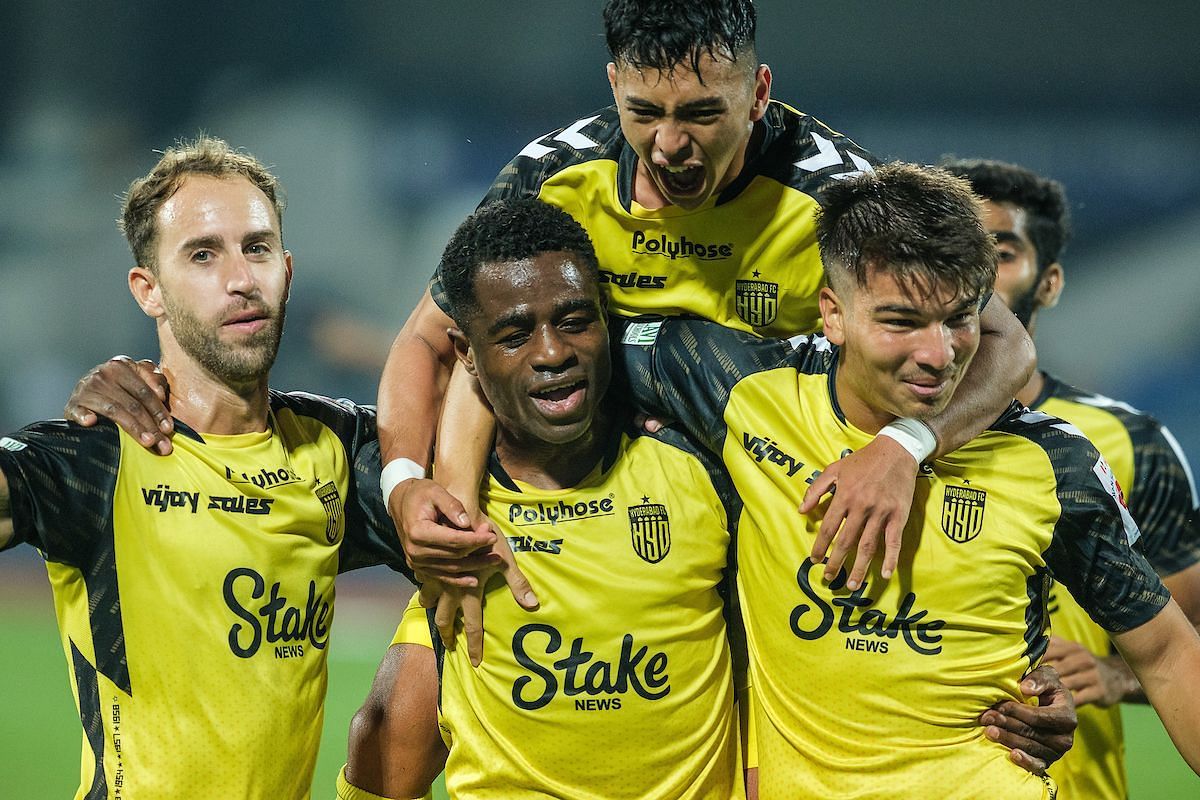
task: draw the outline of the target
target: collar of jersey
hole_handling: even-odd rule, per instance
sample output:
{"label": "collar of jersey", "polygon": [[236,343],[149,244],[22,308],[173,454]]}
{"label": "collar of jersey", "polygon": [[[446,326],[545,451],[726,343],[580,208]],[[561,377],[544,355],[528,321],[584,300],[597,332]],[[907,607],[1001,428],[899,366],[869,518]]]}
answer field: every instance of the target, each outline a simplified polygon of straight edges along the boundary
{"label": "collar of jersey", "polygon": [[[593,483],[612,468],[621,450],[623,440],[626,438],[626,432],[614,427],[614,435],[610,436],[605,452],[593,468],[576,486],[558,490],[536,489],[537,493],[549,495],[570,493]],[[512,492],[525,493],[525,489],[507,473],[500,461],[494,448],[489,455],[488,471],[491,477],[502,487]]]}
{"label": "collar of jersey", "polygon": [[237,434],[223,435],[210,433],[202,435],[177,418],[173,418],[174,425],[176,432],[199,443],[214,447],[229,448],[243,448],[265,443],[271,439],[273,432],[269,425],[265,431]]}

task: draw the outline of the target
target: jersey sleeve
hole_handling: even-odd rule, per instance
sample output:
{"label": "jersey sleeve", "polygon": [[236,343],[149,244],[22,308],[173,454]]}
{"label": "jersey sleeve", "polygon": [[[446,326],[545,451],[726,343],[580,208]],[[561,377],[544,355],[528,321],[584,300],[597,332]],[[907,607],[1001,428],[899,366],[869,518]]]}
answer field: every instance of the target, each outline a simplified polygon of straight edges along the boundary
{"label": "jersey sleeve", "polygon": [[85,428],[60,420],[35,423],[10,436],[0,437],[0,467],[8,483],[14,534],[9,547],[23,542],[34,546],[49,560],[82,568],[87,565],[98,532],[111,529],[113,500],[120,461],[120,442],[118,430],[111,423],[103,422],[92,428]]}
{"label": "jersey sleeve", "polygon": [[360,406],[348,400],[336,400],[300,392],[283,394],[272,392],[272,404],[291,407],[298,415],[316,418],[339,438],[351,464],[349,494],[355,501],[346,504],[345,536],[339,553],[339,572],[383,564],[403,573],[411,579],[399,539],[382,498],[379,481],[381,471],[375,409],[370,406]]}
{"label": "jersey sleeve", "polygon": [[820,337],[798,337],[788,340],[762,339],[749,333],[730,329],[706,320],[678,318],[639,322],[612,317],[610,321],[617,383],[625,383],[635,407],[647,413],[677,421],[709,451],[720,454],[727,430],[724,415],[733,388],[744,378],[763,371],[787,367],[809,370],[813,362],[822,362],[831,355],[826,341]]}
{"label": "jersey sleeve", "polygon": [[1200,562],[1200,517],[1197,513],[1197,500],[1193,474],[1180,446],[1168,430],[1153,418],[1141,415],[1142,424],[1130,430],[1134,453],[1134,485],[1130,487],[1129,510],[1141,529],[1143,551],[1151,564],[1160,575],[1169,576]]}
{"label": "jersey sleeve", "polygon": [[1091,443],[1074,427],[1060,421],[1047,422],[1046,447],[1054,469],[1061,512],[1045,559],[1053,577],[1065,586],[1079,604],[1097,624],[1110,633],[1120,633],[1140,626],[1158,614],[1170,599],[1170,594],[1139,548],[1134,546],[1141,534],[1123,500],[1119,487],[1107,463]]}

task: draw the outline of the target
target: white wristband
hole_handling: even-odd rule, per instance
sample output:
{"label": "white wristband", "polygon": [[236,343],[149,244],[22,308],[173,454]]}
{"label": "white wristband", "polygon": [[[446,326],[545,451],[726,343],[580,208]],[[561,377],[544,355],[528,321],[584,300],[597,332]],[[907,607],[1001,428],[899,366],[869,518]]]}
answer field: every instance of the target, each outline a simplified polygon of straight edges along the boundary
{"label": "white wristband", "polygon": [[390,495],[399,484],[408,479],[418,479],[426,477],[426,470],[415,462],[407,458],[398,458],[391,461],[381,469],[380,486],[385,503],[390,499]]}
{"label": "white wristband", "polygon": [[900,444],[916,461],[918,465],[923,463],[931,457],[937,448],[937,438],[927,424],[915,418],[898,418],[881,429],[878,434],[892,439]]}

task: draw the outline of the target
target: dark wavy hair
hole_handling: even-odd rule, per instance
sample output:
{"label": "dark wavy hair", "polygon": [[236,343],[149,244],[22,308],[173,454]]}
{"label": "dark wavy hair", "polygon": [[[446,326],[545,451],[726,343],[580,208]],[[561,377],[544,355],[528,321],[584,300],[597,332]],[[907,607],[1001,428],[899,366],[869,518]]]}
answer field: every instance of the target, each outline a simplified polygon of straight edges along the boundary
{"label": "dark wavy hair", "polygon": [[639,69],[649,68],[668,73],[678,65],[686,64],[698,75],[702,55],[748,62],[752,70],[758,65],[755,51],[756,13],[752,0],[608,0],[603,11],[606,41],[612,60],[619,65],[627,65]]}
{"label": "dark wavy hair", "polygon": [[440,276],[449,307],[449,314],[461,328],[480,309],[474,285],[476,276],[482,264],[525,260],[547,252],[570,252],[578,257],[580,267],[598,283],[599,267],[593,244],[583,227],[564,210],[532,198],[496,201],[480,208],[463,222],[452,235],[443,253],[440,265]]}
{"label": "dark wavy hair", "polygon": [[967,182],[941,169],[897,162],[884,165],[851,179],[832,184],[824,193],[824,205],[818,216],[817,237],[827,279],[834,288],[849,274],[859,286],[865,286],[872,270],[882,269],[902,281],[912,283],[927,295],[944,286],[953,289],[958,297],[984,299],[992,289],[996,273],[995,243],[982,224],[980,203]]}
{"label": "dark wavy hair", "polygon": [[1022,166],[994,160],[946,158],[940,163],[944,169],[969,181],[974,191],[986,200],[1011,203],[1027,212],[1026,231],[1037,252],[1037,268],[1039,276],[1049,265],[1059,261],[1072,235],[1072,227],[1069,206],[1064,187],[1057,181],[1043,177]]}

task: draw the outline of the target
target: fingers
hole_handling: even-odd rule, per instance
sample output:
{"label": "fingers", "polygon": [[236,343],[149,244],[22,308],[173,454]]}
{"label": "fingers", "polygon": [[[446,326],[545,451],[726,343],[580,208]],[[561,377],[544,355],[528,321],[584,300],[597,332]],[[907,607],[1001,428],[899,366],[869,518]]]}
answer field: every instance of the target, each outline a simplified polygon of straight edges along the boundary
{"label": "fingers", "polygon": [[473,666],[477,667],[482,663],[483,655],[483,616],[481,592],[469,592],[462,597],[463,628],[467,641],[469,658]]}
{"label": "fingers", "polygon": [[[147,359],[143,359],[132,363],[140,376],[153,391],[158,399],[164,406],[168,403],[169,395],[169,383],[157,364]],[[160,428],[163,421],[173,429],[172,421],[169,416],[164,420],[160,422]],[[170,428],[164,428],[163,432],[168,433]]]}
{"label": "fingers", "polygon": [[[1038,729],[1024,722],[1013,715],[996,710],[990,710],[979,718],[985,726],[985,737],[1015,751],[1019,751],[1021,755],[1012,758],[1015,763],[1037,774],[1059,758],[1069,749],[1073,739],[1073,731],[1065,732],[1049,728]],[[1009,710],[1006,703],[1000,707]]]}
{"label": "fingers", "polygon": [[101,364],[82,378],[76,386],[64,410],[65,417],[82,425],[93,425],[101,418],[109,419],[148,449],[153,449],[164,455],[171,452],[172,447],[168,436],[173,433],[173,424],[165,403],[167,385],[164,377],[157,373],[151,386],[143,376],[144,371],[155,369],[149,362],[140,367],[126,357],[118,357]]}
{"label": "fingers", "polygon": [[514,598],[519,605],[526,610],[534,610],[538,608],[539,601],[527,579],[517,565],[506,537],[497,537],[496,543],[491,550],[501,561],[501,570],[508,586]]}
{"label": "fingers", "polygon": [[1011,761],[1034,775],[1044,775],[1048,766],[1047,762],[1032,756],[1019,749],[1011,749],[1009,756]]}
{"label": "fingers", "polygon": [[462,604],[463,593],[448,587],[438,599],[434,616],[434,621],[443,645],[449,650],[453,650],[455,645],[455,623]]}
{"label": "fingers", "polygon": [[[836,463],[830,465],[814,479],[807,489],[799,509],[800,513],[807,514],[816,508],[823,496],[827,493],[832,494],[835,490],[838,471]],[[825,556],[824,550],[817,556],[814,550],[814,562],[818,561]]]}
{"label": "fingers", "polygon": [[903,542],[903,535],[906,519],[894,519],[888,522],[885,528],[885,552],[881,570],[881,577],[887,581],[894,573],[898,565]]}

